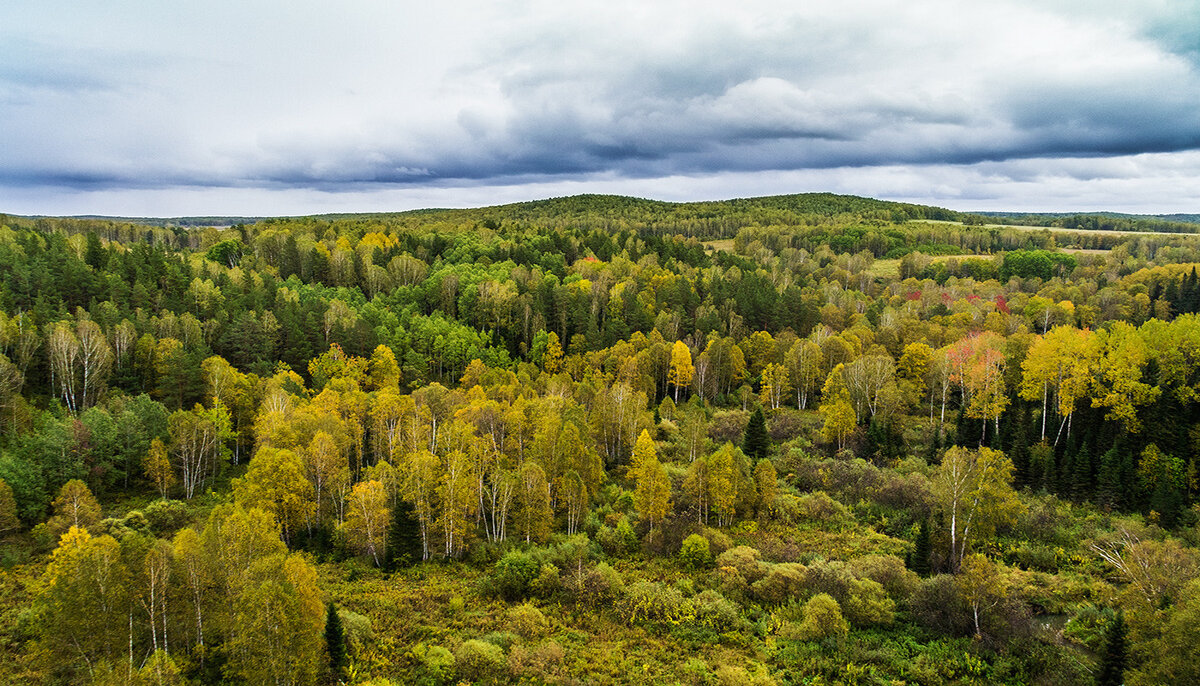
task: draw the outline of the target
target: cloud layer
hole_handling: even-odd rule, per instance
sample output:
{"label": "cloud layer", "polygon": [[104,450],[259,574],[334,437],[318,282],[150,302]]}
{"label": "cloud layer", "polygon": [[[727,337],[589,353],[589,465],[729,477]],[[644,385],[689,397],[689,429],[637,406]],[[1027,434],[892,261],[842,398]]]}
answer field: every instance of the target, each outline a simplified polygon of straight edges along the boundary
{"label": "cloud layer", "polygon": [[[359,209],[481,204],[572,192],[630,192],[673,200],[831,189],[979,209],[1109,209],[1197,211],[1200,199],[1200,15],[1191,0],[1138,3],[1008,0],[985,3],[869,0],[799,3],[456,2],[419,9],[382,1],[342,3],[221,2],[147,10],[145,3],[20,2],[0,9],[0,35],[9,49],[0,69],[0,125],[7,149],[0,157],[0,210],[21,212],[212,213],[218,211],[263,214]],[[202,199],[221,207],[204,211],[193,205]]]}

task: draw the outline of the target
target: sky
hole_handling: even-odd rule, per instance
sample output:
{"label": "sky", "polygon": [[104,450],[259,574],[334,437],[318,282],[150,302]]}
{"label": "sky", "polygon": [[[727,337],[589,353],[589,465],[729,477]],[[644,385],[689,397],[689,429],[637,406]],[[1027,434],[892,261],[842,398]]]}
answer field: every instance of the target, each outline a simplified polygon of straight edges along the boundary
{"label": "sky", "polygon": [[613,193],[672,201],[708,200],[804,192],[837,192],[969,210],[1049,211],[1200,212],[1200,0],[720,0],[526,0],[416,2],[411,0],[208,0],[204,2],[5,0],[0,9],[0,211],[14,214],[152,216],[259,216],[480,206],[584,193]]}

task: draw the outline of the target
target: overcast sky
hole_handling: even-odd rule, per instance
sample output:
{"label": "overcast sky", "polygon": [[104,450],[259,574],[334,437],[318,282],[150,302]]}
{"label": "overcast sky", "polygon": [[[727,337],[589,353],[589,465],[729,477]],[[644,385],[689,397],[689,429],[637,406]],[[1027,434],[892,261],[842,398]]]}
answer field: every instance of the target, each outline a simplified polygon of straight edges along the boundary
{"label": "overcast sky", "polygon": [[1200,212],[1200,0],[960,0],[602,1],[208,0],[202,2],[5,0],[0,15],[0,211],[20,214],[267,215],[475,206],[590,192],[690,201],[822,190],[925,203],[965,210]]}

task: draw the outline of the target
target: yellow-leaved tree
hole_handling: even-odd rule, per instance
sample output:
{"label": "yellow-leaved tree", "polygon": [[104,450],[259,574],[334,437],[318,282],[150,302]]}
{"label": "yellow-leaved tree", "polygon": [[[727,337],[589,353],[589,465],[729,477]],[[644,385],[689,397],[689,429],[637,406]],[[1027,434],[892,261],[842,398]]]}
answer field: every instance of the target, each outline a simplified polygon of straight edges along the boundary
{"label": "yellow-leaved tree", "polygon": [[349,541],[355,549],[371,557],[376,566],[380,566],[380,556],[383,551],[390,515],[388,504],[388,496],[383,484],[376,480],[368,480],[354,485],[347,502],[347,512],[344,527]]}
{"label": "yellow-leaved tree", "polygon": [[991,536],[998,524],[1012,522],[1023,507],[1011,485],[1013,468],[1011,460],[1001,452],[985,447],[973,450],[955,446],[946,451],[934,477],[932,485],[937,504],[941,510],[948,530],[950,548],[948,557],[952,571],[957,572],[973,541]]}
{"label": "yellow-leaved tree", "polygon": [[855,429],[857,419],[843,375],[843,365],[839,363],[830,372],[823,387],[821,402],[818,410],[824,419],[822,434],[826,441],[836,443],[837,449],[844,449],[846,437]]}
{"label": "yellow-leaved tree", "polygon": [[647,520],[652,531],[657,522],[661,521],[671,509],[671,494],[670,481],[665,468],[658,460],[656,447],[648,431],[644,429],[635,443],[629,475],[636,483],[634,498],[635,506],[640,516]]}
{"label": "yellow-leaved tree", "polygon": [[668,378],[668,382],[675,386],[674,400],[678,403],[680,390],[690,387],[695,371],[690,350],[686,344],[681,341],[676,341],[672,348]]}
{"label": "yellow-leaved tree", "polygon": [[236,502],[248,508],[253,507],[259,508],[274,515],[282,529],[284,540],[290,540],[291,534],[307,524],[317,512],[313,486],[306,477],[303,463],[300,457],[290,450],[266,447],[259,449],[251,461],[249,470],[243,478],[234,480],[233,487]]}

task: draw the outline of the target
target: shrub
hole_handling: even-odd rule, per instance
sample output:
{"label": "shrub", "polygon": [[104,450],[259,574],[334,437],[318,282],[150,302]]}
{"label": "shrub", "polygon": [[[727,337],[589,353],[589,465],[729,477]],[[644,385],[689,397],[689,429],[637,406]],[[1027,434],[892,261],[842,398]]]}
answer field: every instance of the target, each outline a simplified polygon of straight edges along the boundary
{"label": "shrub", "polygon": [[776,682],[769,674],[763,665],[752,662],[747,666],[723,664],[716,669],[716,675],[718,682],[721,686],[773,686]]}
{"label": "shrub", "polygon": [[692,534],[685,539],[679,554],[680,559],[686,568],[695,570],[708,568],[712,562],[708,539],[698,534]]}
{"label": "shrub", "polygon": [[640,543],[637,535],[627,517],[622,517],[618,523],[616,529],[617,539],[624,548],[623,553],[629,553],[635,552],[640,548]]}
{"label": "shrub", "polygon": [[188,510],[186,504],[181,501],[173,500],[158,500],[147,506],[143,512],[151,528],[156,536],[166,537],[184,526],[188,519]]}
{"label": "shrub", "polygon": [[528,648],[521,646],[514,646],[508,657],[508,666],[511,673],[534,683],[556,682],[558,674],[561,670],[561,665],[565,657],[565,650],[556,641],[550,640],[533,648]]}
{"label": "shrub", "polygon": [[784,603],[793,598],[801,597],[805,594],[808,569],[803,565],[796,563],[782,563],[769,566],[770,570],[764,578],[753,584],[752,589],[754,595],[760,602],[770,605],[778,605]]}
{"label": "shrub", "polygon": [[819,640],[829,638],[843,639],[848,633],[850,627],[842,614],[840,606],[835,599],[826,594],[818,594],[809,600],[804,607],[804,618],[799,624],[794,626],[792,637],[798,640]]}
{"label": "shrub", "polygon": [[428,646],[423,643],[417,643],[409,652],[415,664],[415,683],[425,686],[438,686],[449,682],[453,679],[455,668],[455,657],[450,651],[443,647],[435,645]]}
{"label": "shrub", "polygon": [[855,576],[872,580],[881,584],[890,596],[899,601],[906,600],[916,588],[920,580],[916,573],[906,568],[904,561],[896,555],[872,554],[854,558],[848,562],[849,569]]}
{"label": "shrub", "polygon": [[593,606],[597,606],[612,602],[624,591],[624,584],[621,575],[607,563],[601,562],[585,574],[581,594],[581,600]]}
{"label": "shrub", "polygon": [[529,584],[528,588],[530,593],[538,597],[546,599],[552,598],[562,590],[562,584],[558,566],[547,563],[540,566],[538,574]]}
{"label": "shrub", "polygon": [[518,600],[523,598],[528,594],[530,586],[541,570],[539,565],[533,557],[523,551],[509,551],[495,565],[488,579],[488,583],[493,591],[508,600]]}
{"label": "shrub", "polygon": [[882,585],[875,581],[868,579],[854,579],[850,584],[846,601],[844,605],[847,618],[856,625],[889,624],[894,620],[895,603],[887,594]]}
{"label": "shrub", "polygon": [[120,518],[107,518],[100,521],[92,527],[92,533],[97,536],[104,535],[109,535],[119,540],[131,533],[136,533],[148,536],[152,534],[150,525],[142,511],[133,510]]}
{"label": "shrub", "polygon": [[741,614],[737,605],[727,599],[718,592],[710,589],[702,592],[693,599],[693,603],[697,622],[718,632],[727,632],[739,629],[744,623]]}
{"label": "shrub", "polygon": [[732,540],[728,535],[721,531],[716,529],[706,527],[701,531],[701,535],[708,541],[709,545],[710,554],[714,556],[718,556],[734,546]]}
{"label": "shrub", "polygon": [[338,613],[346,641],[350,645],[352,653],[356,655],[361,655],[363,648],[373,640],[373,631],[369,617],[339,608]]}
{"label": "shrub", "polygon": [[850,518],[849,510],[841,503],[831,497],[823,491],[816,491],[800,498],[798,504],[801,515],[808,520],[825,522],[840,523],[844,522]]}
{"label": "shrub", "polygon": [[505,631],[494,631],[481,636],[479,640],[496,646],[505,651],[509,650],[515,645],[520,644],[520,637],[511,632]]}
{"label": "shrub", "polygon": [[640,581],[629,586],[624,595],[617,603],[617,611],[623,620],[630,624],[642,622],[666,622],[678,624],[694,616],[692,604],[686,600],[678,590],[656,582]]}
{"label": "shrub", "polygon": [[506,672],[507,662],[504,652],[499,646],[485,641],[472,639],[464,642],[455,652],[455,660],[458,678],[469,681],[494,682],[503,681]]}
{"label": "shrub", "polygon": [[545,635],[549,628],[549,623],[542,611],[533,605],[525,603],[509,610],[508,615],[509,624],[514,631],[527,639],[537,638]]}
{"label": "shrub", "polygon": [[717,557],[716,564],[718,568],[732,568],[747,584],[752,584],[765,576],[768,571],[768,565],[760,560],[760,554],[758,550],[745,546],[737,546],[726,551]]}
{"label": "shrub", "polygon": [[957,636],[971,635],[974,630],[972,613],[959,592],[958,585],[952,576],[943,574],[922,580],[909,600],[909,612],[919,624],[942,633]]}

